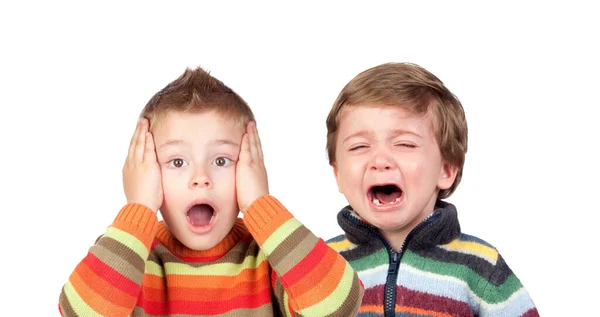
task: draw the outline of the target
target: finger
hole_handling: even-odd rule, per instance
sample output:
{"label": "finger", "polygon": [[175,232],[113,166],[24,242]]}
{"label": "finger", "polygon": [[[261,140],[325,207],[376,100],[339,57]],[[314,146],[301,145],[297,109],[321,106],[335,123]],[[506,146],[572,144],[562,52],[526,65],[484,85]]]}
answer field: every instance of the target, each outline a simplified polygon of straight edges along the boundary
{"label": "finger", "polygon": [[248,159],[250,155],[250,149],[248,139],[248,133],[244,133],[243,137],[242,135],[241,147],[239,156],[238,161],[248,160]]}
{"label": "finger", "polygon": [[141,129],[141,118],[136,125],[136,128],[130,142],[130,145],[128,151],[128,159],[133,159],[135,151],[136,144],[138,139],[139,133]]}
{"label": "finger", "polygon": [[262,145],[258,132],[258,130],[255,122],[254,124],[254,129],[255,137],[257,145],[257,149],[259,157],[262,162],[263,159],[263,154]]}
{"label": "finger", "polygon": [[248,125],[248,129],[249,143],[251,156],[253,161],[258,160],[259,156],[257,148],[257,143],[255,129],[255,123],[251,121]]}
{"label": "finger", "polygon": [[137,162],[143,162],[143,158],[146,141],[146,132],[148,132],[148,128],[146,120],[143,120],[140,129],[135,147],[134,154],[134,160]]}
{"label": "finger", "polygon": [[156,162],[157,160],[157,155],[155,151],[155,146],[152,134],[151,132],[146,132],[145,147],[145,151],[143,157],[143,161],[146,162],[146,161],[151,162]]}

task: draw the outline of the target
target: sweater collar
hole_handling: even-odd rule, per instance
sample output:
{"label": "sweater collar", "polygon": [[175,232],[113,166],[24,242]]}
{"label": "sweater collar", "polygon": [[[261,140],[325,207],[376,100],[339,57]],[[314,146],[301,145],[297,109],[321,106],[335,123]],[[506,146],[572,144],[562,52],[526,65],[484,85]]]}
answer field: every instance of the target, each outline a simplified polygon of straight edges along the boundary
{"label": "sweater collar", "polygon": [[[433,215],[426,220],[426,224],[415,229],[409,234],[410,238],[406,248],[413,250],[420,250],[448,243],[460,235],[460,227],[455,206],[450,203],[441,200],[437,200],[435,205]],[[343,230],[349,241],[357,245],[374,243],[374,239],[385,239],[379,232],[377,228],[368,223],[359,217],[357,213],[348,205],[339,212],[337,217],[338,223]]]}
{"label": "sweater collar", "polygon": [[238,218],[235,223],[229,234],[216,245],[210,249],[200,251],[191,249],[184,245],[172,235],[165,225],[164,221],[160,222],[156,236],[156,240],[176,256],[188,261],[201,261],[220,258],[227,253],[241,240],[250,235],[241,218]]}

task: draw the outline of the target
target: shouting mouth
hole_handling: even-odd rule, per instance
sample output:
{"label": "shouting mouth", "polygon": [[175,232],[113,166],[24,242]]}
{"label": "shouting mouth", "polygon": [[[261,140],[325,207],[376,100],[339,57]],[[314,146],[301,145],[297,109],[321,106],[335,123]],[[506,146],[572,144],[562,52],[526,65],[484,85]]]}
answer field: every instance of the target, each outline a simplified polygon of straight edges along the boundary
{"label": "shouting mouth", "polygon": [[194,232],[198,233],[202,233],[206,232],[210,230],[214,224],[217,214],[215,208],[209,204],[205,203],[197,203],[199,204],[194,204],[189,207],[186,216],[187,220],[191,227]]}
{"label": "shouting mouth", "polygon": [[396,208],[402,203],[403,199],[403,192],[400,187],[394,184],[386,184],[382,185],[377,185],[373,186],[368,190],[367,194],[367,198],[372,208],[376,210],[387,210],[391,209]]}

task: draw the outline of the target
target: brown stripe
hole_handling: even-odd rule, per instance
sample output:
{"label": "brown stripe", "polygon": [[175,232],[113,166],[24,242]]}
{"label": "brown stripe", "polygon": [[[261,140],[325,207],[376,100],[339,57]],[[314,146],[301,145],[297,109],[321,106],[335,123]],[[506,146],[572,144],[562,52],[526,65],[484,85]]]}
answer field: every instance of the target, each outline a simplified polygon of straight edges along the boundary
{"label": "brown stripe", "polygon": [[[251,309],[252,308],[236,309],[222,314],[214,315],[201,315],[197,314],[193,315],[181,314],[171,314],[168,316],[175,317],[228,317],[251,316],[262,316],[266,317],[273,316],[280,316],[280,314],[274,314],[273,306],[270,302],[257,308]],[[143,309],[139,307],[135,307],[132,316],[141,317],[154,317],[159,315],[150,315],[146,313]]]}
{"label": "brown stripe", "polygon": [[76,315],[72,307],[69,302],[64,290],[64,286],[63,288],[60,295],[59,300],[60,309],[61,309],[63,313],[62,315],[65,316],[76,316]]}
{"label": "brown stripe", "polygon": [[89,250],[93,254],[103,262],[127,278],[139,284],[142,283],[145,267],[145,260],[141,258],[133,251],[118,241],[109,237],[105,237]]}
{"label": "brown stripe", "polygon": [[269,257],[269,261],[274,269],[281,275],[286,273],[300,262],[316,245],[319,239],[315,236],[305,227],[302,226],[297,229],[275,248],[273,252]]}
{"label": "brown stripe", "polygon": [[283,316],[287,315],[285,314],[286,308],[284,304],[284,295],[285,291],[283,286],[279,277],[277,277],[275,281],[275,285],[273,291],[274,296],[273,297],[273,305],[279,309],[281,313],[282,317]]}
{"label": "brown stripe", "polygon": [[260,250],[258,245],[255,241],[251,241],[249,244],[240,242],[222,257],[216,260],[207,262],[185,262],[176,256],[163,245],[157,245],[150,255],[148,260],[156,263],[162,267],[166,263],[185,263],[185,264],[195,268],[204,266],[225,263],[241,264],[247,256],[256,256]]}
{"label": "brown stripe", "polygon": [[[343,304],[334,312],[328,316],[339,316],[341,317],[354,316],[357,314],[362,301],[364,291],[360,283],[358,276],[354,273],[351,288],[351,290]],[[351,269],[348,263],[346,269]]]}

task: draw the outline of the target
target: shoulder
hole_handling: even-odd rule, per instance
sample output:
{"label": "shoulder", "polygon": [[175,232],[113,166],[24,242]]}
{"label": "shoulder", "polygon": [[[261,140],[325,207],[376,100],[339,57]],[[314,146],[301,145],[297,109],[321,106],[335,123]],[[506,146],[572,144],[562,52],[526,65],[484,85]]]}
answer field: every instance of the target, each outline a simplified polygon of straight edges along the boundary
{"label": "shoulder", "polygon": [[499,254],[497,250],[493,245],[482,239],[472,235],[461,233],[458,237],[446,244],[439,246],[442,248],[451,251],[472,255],[487,260],[487,261],[495,264],[498,260]]}
{"label": "shoulder", "polygon": [[336,236],[325,241],[328,246],[333,249],[338,253],[352,248],[355,245],[349,241],[345,235],[346,234],[341,234],[337,236]]}

